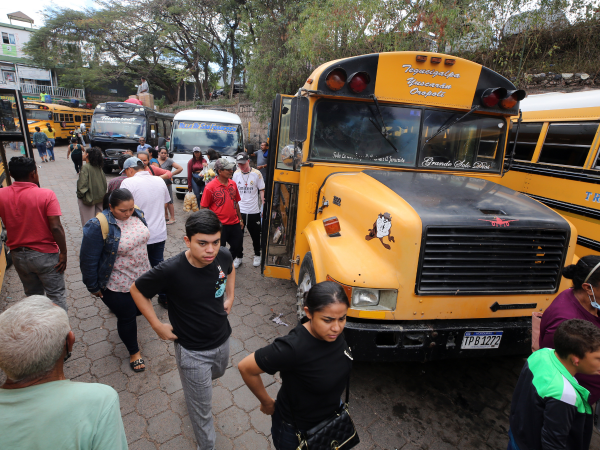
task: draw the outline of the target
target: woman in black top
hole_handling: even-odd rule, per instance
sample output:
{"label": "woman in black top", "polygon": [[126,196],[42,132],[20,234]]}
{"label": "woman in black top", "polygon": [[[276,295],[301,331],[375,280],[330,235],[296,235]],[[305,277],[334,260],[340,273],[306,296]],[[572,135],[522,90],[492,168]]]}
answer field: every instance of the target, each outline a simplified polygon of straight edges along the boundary
{"label": "woman in black top", "polygon": [[[304,303],[304,309],[309,320],[304,324],[300,324],[287,335],[276,339],[272,344],[258,350],[241,361],[238,367],[245,382],[261,403],[260,410],[267,415],[272,415],[272,437],[276,450],[295,450],[299,443],[295,430],[306,431],[323,421],[332,417],[341,406],[341,396],[346,386],[352,365],[352,356],[342,334],[345,324],[349,303],[343,288],[337,283],[326,281],[315,285],[309,291]],[[271,398],[264,387],[260,374],[265,372],[271,375],[279,371],[281,375],[282,385],[276,400]]]}
{"label": "woman in black top", "polygon": [[73,137],[71,140],[71,144],[69,145],[69,149],[67,155],[68,160],[70,155],[74,164],[77,175],[80,173],[82,165],[82,152],[83,148],[82,145],[77,142],[77,138]]}

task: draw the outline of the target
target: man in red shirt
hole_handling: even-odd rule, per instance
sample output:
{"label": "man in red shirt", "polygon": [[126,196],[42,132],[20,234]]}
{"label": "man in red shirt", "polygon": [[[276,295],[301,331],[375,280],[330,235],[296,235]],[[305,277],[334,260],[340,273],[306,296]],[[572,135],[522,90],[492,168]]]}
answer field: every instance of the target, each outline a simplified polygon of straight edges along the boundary
{"label": "man in red shirt", "polygon": [[9,173],[15,181],[11,186],[0,189],[0,217],[7,231],[7,245],[11,250],[12,259],[27,296],[36,295],[45,295],[58,305],[67,310],[64,275],[67,263],[67,251],[65,233],[60,220],[61,212],[59,203],[53,190],[39,188],[39,178],[34,160],[26,157],[12,157],[8,165]]}
{"label": "man in red shirt", "polygon": [[222,223],[222,229],[220,242],[222,247],[229,243],[231,255],[234,259],[233,263],[236,270],[242,262],[243,232],[244,225],[241,216],[239,205],[241,198],[235,182],[231,180],[235,167],[235,163],[227,159],[222,157],[215,162],[214,169],[218,176],[205,186],[200,205],[202,209],[207,208],[213,211]]}

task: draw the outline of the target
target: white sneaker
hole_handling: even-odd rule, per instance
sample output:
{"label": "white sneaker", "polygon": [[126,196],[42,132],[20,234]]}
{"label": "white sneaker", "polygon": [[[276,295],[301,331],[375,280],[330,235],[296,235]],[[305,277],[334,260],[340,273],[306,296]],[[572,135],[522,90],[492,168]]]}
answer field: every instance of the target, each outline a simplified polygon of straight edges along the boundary
{"label": "white sneaker", "polygon": [[254,256],[253,262],[253,266],[256,267],[260,266],[261,262],[261,257],[259,256]]}
{"label": "white sneaker", "polygon": [[234,267],[237,269],[242,263],[242,258],[235,258],[233,262]]}

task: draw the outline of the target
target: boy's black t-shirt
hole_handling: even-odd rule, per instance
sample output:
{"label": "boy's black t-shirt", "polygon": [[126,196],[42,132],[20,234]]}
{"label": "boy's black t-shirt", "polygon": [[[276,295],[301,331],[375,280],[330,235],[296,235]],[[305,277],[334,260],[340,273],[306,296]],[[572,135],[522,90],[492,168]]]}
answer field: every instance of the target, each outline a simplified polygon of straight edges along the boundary
{"label": "boy's black t-shirt", "polygon": [[276,407],[285,422],[296,426],[302,430],[307,430],[328,418],[339,408],[342,394],[346,386],[352,365],[351,354],[343,336],[339,336],[333,343],[315,338],[301,323],[286,336],[277,338],[273,343],[255,352],[255,359],[260,369],[271,375],[279,371],[282,379],[282,386],[277,396]]}
{"label": "boy's black t-shirt", "polygon": [[233,259],[228,249],[220,247],[219,253],[213,262],[203,268],[197,268],[191,265],[183,252],[161,263],[137,279],[135,285],[145,297],[151,298],[160,293],[166,293],[168,300],[168,313],[174,334],[179,338],[175,341],[188,350],[210,350],[218,347],[228,339],[231,333],[231,328],[224,307],[224,297],[227,277],[231,272]]}

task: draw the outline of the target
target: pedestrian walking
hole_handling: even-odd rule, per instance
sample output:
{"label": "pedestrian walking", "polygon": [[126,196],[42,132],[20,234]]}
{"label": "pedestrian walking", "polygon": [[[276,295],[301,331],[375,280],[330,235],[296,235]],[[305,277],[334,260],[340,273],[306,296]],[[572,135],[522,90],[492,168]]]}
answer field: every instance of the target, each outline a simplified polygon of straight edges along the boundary
{"label": "pedestrian walking", "polygon": [[[172,176],[176,175],[182,172],[183,168],[171,158],[170,159],[166,147],[162,147],[159,151],[158,158],[158,162],[161,169],[166,170],[172,173]],[[165,179],[165,183],[167,187],[170,196],[170,200],[165,209],[165,216],[166,224],[170,225],[176,222],[174,210],[172,187],[172,179]]]}
{"label": "pedestrian walking", "polygon": [[[241,199],[239,203],[240,212],[244,226],[247,226],[252,240],[254,252],[253,266],[258,267],[261,261],[260,255],[261,247],[261,210],[264,203],[264,194],[265,184],[261,173],[256,169],[250,167],[249,158],[248,153],[242,152],[237,155],[236,158],[238,169],[233,176],[233,180],[237,185],[238,190]],[[243,258],[243,246],[242,251],[240,258]]]}
{"label": "pedestrian walking", "polygon": [[243,230],[244,225],[239,208],[239,203],[241,199],[236,184],[232,179],[235,164],[225,158],[221,158],[215,162],[215,171],[218,176],[206,185],[201,200],[200,207],[209,209],[216,213],[217,216],[223,225],[220,242],[222,246],[229,244],[229,248],[234,260],[233,264],[236,269],[242,264]]}
{"label": "pedestrian walking", "polygon": [[72,354],[75,338],[66,312],[56,306],[46,297],[35,295],[23,299],[0,314],[0,368],[6,375],[7,379],[0,389],[0,448],[6,450],[29,449],[92,450],[127,450],[127,442],[117,392],[111,387],[100,383],[74,382],[67,379],[64,372],[64,364]]}
{"label": "pedestrian walking", "polygon": [[107,193],[111,194],[110,193],[116,189],[120,188],[122,181],[128,177],[124,172],[123,166],[125,161],[132,157],[128,154],[122,154],[118,159],[118,166],[120,170],[119,176],[112,179],[108,184]]}
{"label": "pedestrian walking", "polygon": [[600,329],[588,321],[577,319],[564,321],[554,332],[554,348],[544,348],[533,353],[527,360],[518,379],[513,396],[511,406],[508,450],[558,449],[573,450],[589,450],[593,428],[593,420],[592,409],[588,401],[589,391],[581,386],[574,377],[576,374],[597,375],[600,371]]}
{"label": "pedestrian walking", "polygon": [[[347,386],[352,366],[352,356],[342,334],[345,325],[349,301],[342,286],[329,280],[312,286],[304,300],[304,310],[308,319],[306,323],[300,324],[286,336],[277,338],[273,343],[256,351],[242,360],[238,366],[241,375],[248,387],[261,403],[260,410],[265,414],[272,416],[271,432],[275,450],[296,450],[300,443],[296,433],[304,434],[313,427],[339,413],[342,407],[341,394]],[[280,371],[282,384],[275,401],[267,392],[260,376],[263,373],[274,374]]]}
{"label": "pedestrian walking", "polygon": [[34,144],[38,150],[39,155],[43,162],[47,162],[47,149],[46,142],[49,140],[45,133],[41,132],[40,127],[35,126],[35,131],[32,136],[33,145]]}
{"label": "pedestrian walking", "polygon": [[50,161],[55,161],[54,149],[55,145],[55,130],[51,127],[50,123],[46,123],[47,128],[42,131],[45,133],[48,139],[46,144],[47,148],[47,152]]}
{"label": "pedestrian walking", "polygon": [[130,354],[130,366],[135,373],[146,370],[138,345],[136,316],[141,314],[137,308],[129,291],[136,279],[151,268],[146,247],[150,234],[143,211],[134,207],[133,195],[126,189],[117,189],[106,195],[106,204],[101,214],[87,222],[83,229],[83,237],[80,254],[80,266],[83,282],[91,293],[103,301],[117,317],[117,328],[119,336]]}
{"label": "pedestrian walking", "polygon": [[69,155],[72,160],[77,174],[79,174],[81,170],[83,160],[82,159],[83,151],[84,147],[78,143],[76,136],[71,138],[71,143],[68,148],[67,159],[69,159]]}
{"label": "pedestrian walking", "polygon": [[205,185],[204,179],[202,175],[204,169],[208,164],[199,147],[194,147],[192,157],[188,162],[187,167],[187,172],[188,176],[187,180],[188,184],[188,191],[193,192],[200,208],[200,201]]}
{"label": "pedestrian walking", "polygon": [[[216,436],[211,408],[212,398],[212,381],[223,375],[229,363],[229,339],[231,332],[228,316],[232,309],[234,299],[235,273],[230,252],[220,245],[221,230],[222,226],[216,215],[210,210],[201,210],[190,215],[185,223],[186,234],[184,238],[187,250],[169,259],[140,277],[131,288],[133,299],[160,339],[175,341],[175,356],[189,415],[199,450],[214,450]],[[160,292],[166,292],[169,299],[169,323],[160,323],[149,299]]]}
{"label": "pedestrian walking", "polygon": [[82,153],[82,159],[86,164],[82,166],[77,183],[77,193],[80,216],[83,227],[90,219],[103,210],[102,204],[107,188],[107,183],[105,175],[102,170],[104,162],[103,154],[97,146],[90,149],[84,149]]}
{"label": "pedestrian walking", "polygon": [[[573,287],[561,292],[553,301],[543,314],[540,325],[539,348],[554,348],[554,335],[560,324],[567,320],[574,319],[580,319],[588,321],[600,329],[600,319],[599,314],[600,304],[596,301],[600,299],[600,256],[591,255],[580,258],[577,264],[566,266],[562,271],[562,276],[567,279],[573,280]],[[580,384],[590,392],[589,403],[594,405],[600,398],[600,376],[595,375],[576,374],[575,377]],[[595,296],[598,291],[598,297]]]}
{"label": "pedestrian walking", "polygon": [[[147,243],[147,251],[151,268],[158,265],[164,260],[164,251],[167,232],[164,209],[170,199],[167,188],[163,180],[146,171],[144,165],[140,159],[133,157],[126,160],[124,164],[124,171],[128,178],[122,181],[121,188],[129,190],[132,194],[136,205],[144,212],[147,225],[150,232],[150,237]],[[167,307],[167,299],[164,293],[160,293],[158,300],[163,307]]]}
{"label": "pedestrian walking", "polygon": [[148,151],[147,150],[152,148],[148,143],[147,145],[146,140],[144,137],[140,137],[139,140],[139,145],[137,146],[137,150],[135,150],[139,153],[140,152]]}
{"label": "pedestrian walking", "polygon": [[0,218],[7,232],[6,244],[11,250],[12,260],[23,286],[26,295],[45,295],[58,305],[67,310],[64,274],[67,263],[67,250],[65,233],[60,220],[61,210],[56,195],[52,190],[40,188],[37,167],[33,159],[24,157],[12,157],[8,164],[9,175],[15,180],[12,185],[0,189]]}

